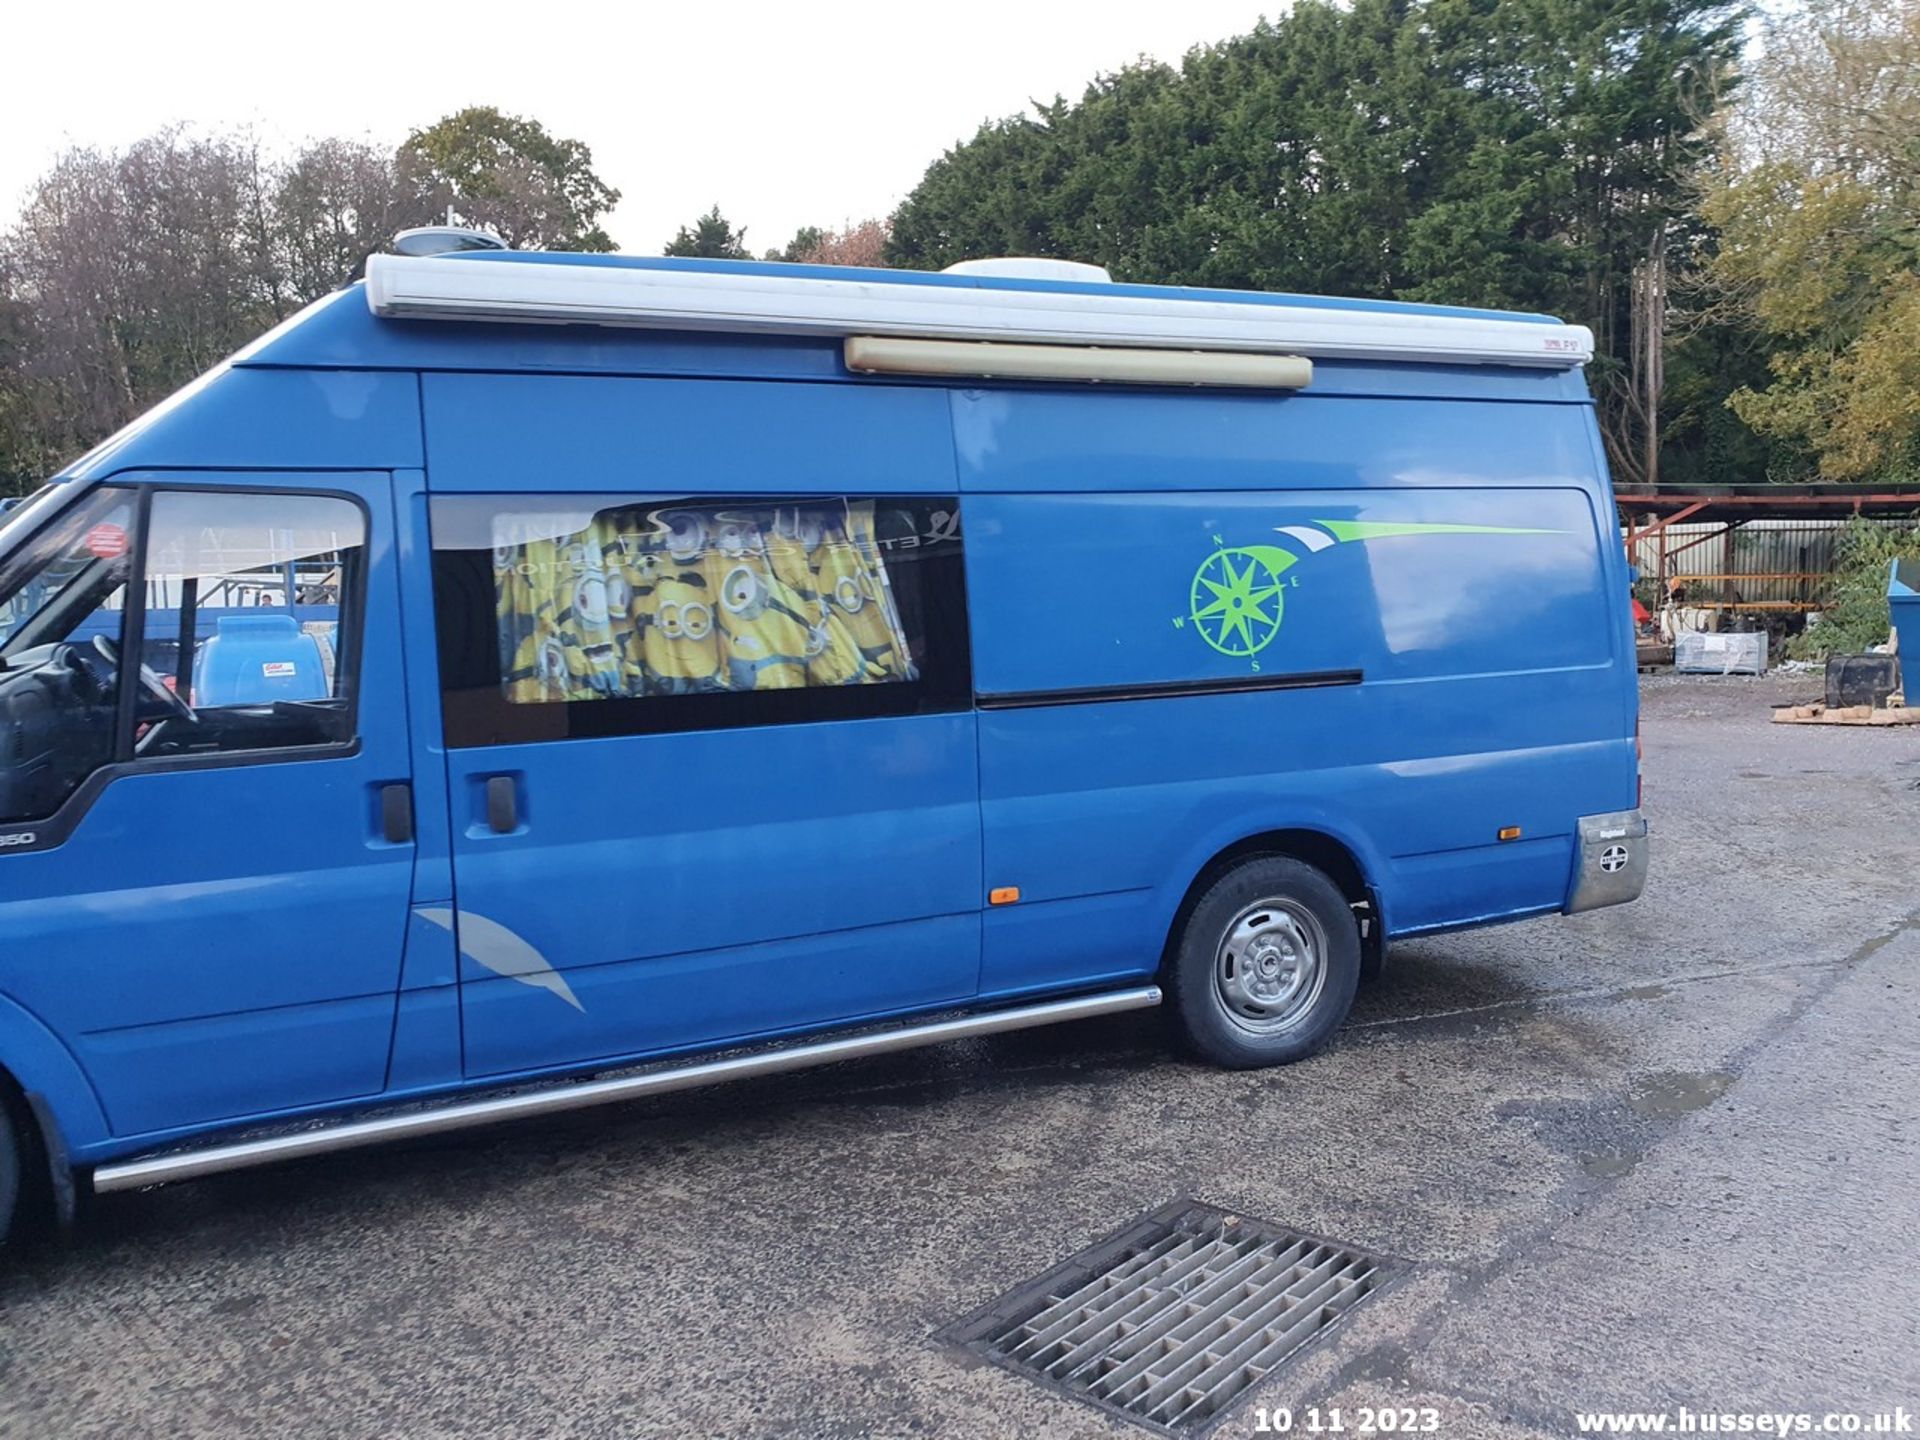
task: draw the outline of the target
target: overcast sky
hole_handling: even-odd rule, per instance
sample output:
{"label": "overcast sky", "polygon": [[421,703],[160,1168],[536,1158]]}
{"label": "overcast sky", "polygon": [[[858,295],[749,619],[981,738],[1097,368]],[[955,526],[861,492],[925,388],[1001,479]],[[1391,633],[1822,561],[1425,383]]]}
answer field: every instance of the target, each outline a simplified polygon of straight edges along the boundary
{"label": "overcast sky", "polygon": [[339,0],[329,4],[61,1],[13,6],[0,29],[10,60],[0,90],[0,214],[9,221],[35,178],[65,145],[119,146],[174,121],[207,128],[250,126],[274,147],[321,135],[362,136],[393,144],[411,128],[473,103],[526,114],[591,146],[597,171],[624,196],[608,227],[623,250],[656,253],[675,231],[717,201],[756,251],[785,243],[801,224],[838,225],[891,211],[935,157],[986,119],[1023,110],[1030,98],[1078,94],[1087,80],[1144,54],[1175,61],[1191,46],[1245,31],[1278,0],[970,0],[955,4],[834,0],[818,5],[708,0],[603,4],[587,0],[418,0]]}

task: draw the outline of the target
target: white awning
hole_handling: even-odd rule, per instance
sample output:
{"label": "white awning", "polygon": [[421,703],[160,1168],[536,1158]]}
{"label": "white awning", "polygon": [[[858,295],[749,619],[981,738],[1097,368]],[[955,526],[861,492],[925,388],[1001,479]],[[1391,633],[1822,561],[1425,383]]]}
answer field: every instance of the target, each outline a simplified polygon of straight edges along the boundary
{"label": "white awning", "polygon": [[381,254],[368,262],[366,292],[372,312],[385,318],[560,324],[837,337],[860,335],[1067,345],[1220,350],[1390,362],[1509,365],[1566,369],[1592,358],[1593,336],[1586,327],[1525,320],[1109,293],[948,285],[610,265],[469,260]]}

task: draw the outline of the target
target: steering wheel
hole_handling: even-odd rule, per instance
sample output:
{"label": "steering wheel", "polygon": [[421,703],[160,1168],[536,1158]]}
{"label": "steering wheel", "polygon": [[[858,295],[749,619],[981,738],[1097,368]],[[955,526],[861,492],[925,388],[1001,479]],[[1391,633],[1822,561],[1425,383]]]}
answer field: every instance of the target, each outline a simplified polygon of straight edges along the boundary
{"label": "steering wheel", "polygon": [[[151,697],[160,701],[173,714],[190,723],[198,723],[197,713],[188,701],[175,690],[168,687],[150,667],[141,663],[138,674],[142,686]],[[116,643],[103,635],[96,635],[92,642],[94,650],[118,671],[120,663],[119,649]]]}

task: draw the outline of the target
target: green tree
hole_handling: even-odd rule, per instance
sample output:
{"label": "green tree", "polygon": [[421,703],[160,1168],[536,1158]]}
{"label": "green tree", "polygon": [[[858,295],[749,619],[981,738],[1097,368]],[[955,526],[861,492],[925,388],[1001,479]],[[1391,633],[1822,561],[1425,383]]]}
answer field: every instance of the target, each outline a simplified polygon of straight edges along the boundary
{"label": "green tree", "polygon": [[736,231],[723,216],[717,204],[688,227],[683,226],[662,253],[669,256],[732,259],[752,259],[745,246],[745,228]]}
{"label": "green tree", "polygon": [[398,149],[397,163],[418,204],[439,215],[450,205],[459,221],[494,231],[515,248],[599,252],[616,248],[599,221],[621,197],[594,172],[590,148],[579,140],[555,137],[538,121],[482,106],[466,108],[408,136]]}
{"label": "green tree", "polygon": [[1722,0],[1305,0],[1279,20],[1188,55],[1178,67],[1145,63],[1096,80],[1077,101],[1056,100],[991,124],[935,162],[896,215],[888,255],[894,264],[934,267],[986,253],[1031,253],[1097,261],[1125,279],[1546,310],[1594,326],[1601,353],[1591,370],[1616,467],[1629,475],[1644,467],[1647,377],[1634,370],[1636,294],[1655,262],[1684,264],[1696,242],[1689,177],[1713,146],[1701,123],[1728,89],[1738,27]]}
{"label": "green tree", "polygon": [[798,262],[818,248],[829,234],[819,226],[801,226],[787,245],[782,248],[770,248],[763,258],[769,261],[793,263]]}
{"label": "green tree", "polygon": [[1732,409],[1766,437],[1811,450],[1823,478],[1840,481],[1920,479],[1920,169],[1920,4],[1913,0],[1814,0],[1806,9],[1769,23],[1743,110],[1729,131],[1725,166],[1707,189],[1702,208],[1720,236],[1709,273],[1727,310],[1770,340],[1769,374],[1733,392]]}

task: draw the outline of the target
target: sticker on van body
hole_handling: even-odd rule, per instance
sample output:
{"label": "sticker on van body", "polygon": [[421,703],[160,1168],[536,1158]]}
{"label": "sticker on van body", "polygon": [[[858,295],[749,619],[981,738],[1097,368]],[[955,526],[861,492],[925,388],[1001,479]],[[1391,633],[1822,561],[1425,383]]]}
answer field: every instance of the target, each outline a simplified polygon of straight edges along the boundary
{"label": "sticker on van body", "polygon": [[511,929],[489,918],[469,910],[456,911],[444,908],[420,908],[415,912],[422,918],[454,933],[460,953],[496,975],[552,994],[579,1012],[586,1010],[567,981],[537,949]]}
{"label": "sticker on van body", "polygon": [[[1221,534],[1212,536],[1216,549],[1195,571],[1190,590],[1188,614],[1173,618],[1176,628],[1191,627],[1210,648],[1226,656],[1250,660],[1253,669],[1259,669],[1258,655],[1278,635],[1284,616],[1286,590],[1298,585],[1298,577],[1287,574],[1304,556],[1282,546],[1266,543],[1229,546]],[[1305,525],[1275,527],[1274,533],[1285,536],[1309,556],[1341,543],[1438,534],[1529,535],[1564,533],[1547,529],[1448,523],[1381,522],[1317,520]]]}

